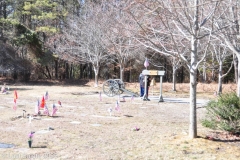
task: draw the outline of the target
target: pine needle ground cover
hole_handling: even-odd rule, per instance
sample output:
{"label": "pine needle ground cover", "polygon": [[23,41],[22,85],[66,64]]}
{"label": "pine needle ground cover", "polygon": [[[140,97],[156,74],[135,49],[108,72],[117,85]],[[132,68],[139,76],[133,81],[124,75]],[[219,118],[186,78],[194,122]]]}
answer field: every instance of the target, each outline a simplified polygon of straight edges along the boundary
{"label": "pine needle ground cover", "polygon": [[[0,94],[0,128],[1,136],[0,143],[5,144],[14,144],[13,148],[0,148],[0,159],[60,159],[98,159],[102,160],[111,159],[202,159],[240,159],[239,147],[240,149],[239,137],[228,134],[224,132],[211,130],[202,126],[200,122],[205,115],[205,108],[199,105],[197,111],[198,119],[198,138],[194,139],[188,139],[189,109],[189,104],[185,103],[167,103],[169,102],[158,103],[158,101],[143,101],[139,98],[132,99],[126,95],[124,102],[121,94],[119,106],[120,110],[116,112],[115,107],[119,97],[108,97],[103,94],[100,101],[100,92],[102,92],[102,83],[96,88],[92,87],[94,82],[87,82],[89,83],[76,85],[33,85],[9,84],[10,89],[7,95]],[[58,110],[53,117],[44,115],[41,109],[41,116],[34,117],[29,124],[29,118],[23,118],[23,113],[33,115],[37,101],[44,95],[47,90],[49,94],[49,98],[46,103],[50,111],[53,104],[57,104],[61,100],[62,107],[58,106]],[[188,84],[183,84],[177,86],[182,88],[176,92],[170,92],[171,84],[166,84],[163,84],[163,97],[187,97]],[[215,98],[213,85],[211,85],[212,89],[205,89],[209,86],[198,85],[203,88],[207,91],[199,89],[198,97],[211,99]],[[128,83],[125,88],[138,92],[139,88],[138,83]],[[18,95],[16,112],[13,110],[14,90],[17,90]],[[31,131],[35,131],[31,148],[28,147],[28,135]],[[150,94],[157,95],[160,88],[156,87]],[[112,115],[109,114],[109,108],[113,109]]]}

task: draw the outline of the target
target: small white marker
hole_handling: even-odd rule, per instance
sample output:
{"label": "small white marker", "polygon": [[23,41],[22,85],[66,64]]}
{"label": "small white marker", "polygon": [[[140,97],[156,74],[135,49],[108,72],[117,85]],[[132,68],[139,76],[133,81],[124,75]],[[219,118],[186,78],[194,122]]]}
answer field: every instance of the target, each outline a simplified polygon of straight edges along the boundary
{"label": "small white marker", "polygon": [[32,118],[33,117],[29,116],[29,123],[31,123]]}

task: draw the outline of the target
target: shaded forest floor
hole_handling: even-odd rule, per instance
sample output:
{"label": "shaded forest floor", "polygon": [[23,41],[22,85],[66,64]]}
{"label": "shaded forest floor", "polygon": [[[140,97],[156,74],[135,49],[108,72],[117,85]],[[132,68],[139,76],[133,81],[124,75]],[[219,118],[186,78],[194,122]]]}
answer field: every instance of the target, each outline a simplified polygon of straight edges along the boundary
{"label": "shaded forest floor", "polygon": [[[175,103],[165,102],[159,103],[151,97],[159,95],[159,84],[152,89],[150,89],[150,101],[142,101],[142,99],[137,97],[133,99],[129,95],[123,94],[119,97],[108,97],[102,94],[100,98],[100,92],[102,92],[102,82],[99,83],[99,87],[93,87],[93,82],[84,81],[78,82],[50,82],[32,82],[28,84],[6,82],[9,87],[9,94],[4,95],[0,94],[0,128],[1,136],[0,143],[7,144],[14,144],[13,148],[0,148],[0,159],[89,159],[97,160],[118,159],[205,159],[239,159],[240,155],[239,151],[240,147],[239,137],[201,127],[200,121],[204,114],[205,110],[202,104],[198,104],[197,114],[198,120],[198,138],[192,140],[188,138],[189,110],[189,103]],[[62,102],[62,107],[58,106],[57,114],[53,117],[44,115],[34,117],[29,124],[29,119],[23,117],[23,110],[26,110],[28,114],[32,115],[38,99],[42,98],[47,90],[49,94],[49,99],[46,103],[51,113],[53,104],[57,104],[59,100]],[[171,83],[163,83],[163,97],[180,98],[187,98],[189,95],[189,84],[177,84],[177,92],[171,92]],[[212,98],[217,98],[214,94],[218,84],[202,84],[198,83],[198,98],[208,100]],[[139,92],[139,87],[138,83],[126,83],[126,88],[134,92]],[[223,86],[224,93],[236,90],[236,84],[227,84]],[[17,106],[17,111],[12,110],[13,104],[13,93],[16,89],[18,93]],[[31,131],[35,132],[33,140],[32,149],[27,146],[28,135]],[[120,100],[119,106],[121,110],[115,111],[116,101]],[[112,115],[108,112],[109,108],[113,109]]]}

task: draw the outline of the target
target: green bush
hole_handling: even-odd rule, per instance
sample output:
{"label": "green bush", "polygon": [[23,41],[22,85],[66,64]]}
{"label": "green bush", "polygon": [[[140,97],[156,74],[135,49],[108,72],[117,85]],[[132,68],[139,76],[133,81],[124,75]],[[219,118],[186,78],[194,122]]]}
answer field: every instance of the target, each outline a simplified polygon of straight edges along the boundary
{"label": "green bush", "polygon": [[240,98],[235,94],[237,93],[231,93],[227,94],[221,94],[217,100],[212,100],[207,104],[206,109],[206,115],[204,119],[202,121],[202,125],[209,128],[214,129],[218,129],[230,132],[235,133],[240,131]]}

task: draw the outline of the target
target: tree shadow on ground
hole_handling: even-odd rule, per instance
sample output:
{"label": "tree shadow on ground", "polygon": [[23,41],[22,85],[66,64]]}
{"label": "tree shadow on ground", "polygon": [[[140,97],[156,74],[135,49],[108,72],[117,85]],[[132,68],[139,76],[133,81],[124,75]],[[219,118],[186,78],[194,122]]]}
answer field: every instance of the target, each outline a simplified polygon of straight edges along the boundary
{"label": "tree shadow on ground", "polygon": [[200,136],[196,137],[199,138],[211,141],[217,142],[232,143],[240,142],[240,138],[238,134],[234,135],[229,134],[227,135],[220,132],[217,133],[212,135],[208,135],[204,137]]}
{"label": "tree shadow on ground", "polygon": [[51,118],[63,118],[65,116],[59,116],[53,115],[55,116],[51,116]]}
{"label": "tree shadow on ground", "polygon": [[99,94],[99,92],[95,91],[97,92],[91,91],[93,92],[73,92],[70,94],[75,95],[92,95]]}
{"label": "tree shadow on ground", "polygon": [[30,148],[47,148],[47,146],[33,146]]}
{"label": "tree shadow on ground", "polygon": [[130,118],[134,116],[131,115],[125,115],[123,116]]}

